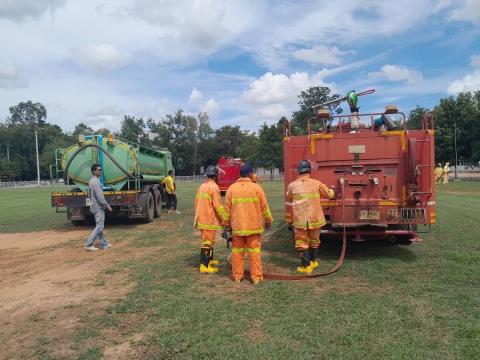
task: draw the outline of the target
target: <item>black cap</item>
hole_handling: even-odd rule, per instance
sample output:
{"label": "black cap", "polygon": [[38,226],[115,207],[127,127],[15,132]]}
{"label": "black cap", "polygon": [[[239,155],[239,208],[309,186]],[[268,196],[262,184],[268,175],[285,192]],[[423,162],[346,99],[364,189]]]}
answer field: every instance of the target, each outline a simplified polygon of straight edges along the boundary
{"label": "black cap", "polygon": [[217,176],[218,174],[218,168],[215,166],[212,165],[208,166],[205,172],[205,175],[208,177],[213,176]]}
{"label": "black cap", "polygon": [[240,169],[240,176],[242,177],[246,177],[253,172],[253,168],[252,166],[247,164],[248,165],[243,165]]}
{"label": "black cap", "polygon": [[311,165],[309,161],[305,160],[301,160],[298,164],[297,169],[298,174],[309,173],[311,172]]}

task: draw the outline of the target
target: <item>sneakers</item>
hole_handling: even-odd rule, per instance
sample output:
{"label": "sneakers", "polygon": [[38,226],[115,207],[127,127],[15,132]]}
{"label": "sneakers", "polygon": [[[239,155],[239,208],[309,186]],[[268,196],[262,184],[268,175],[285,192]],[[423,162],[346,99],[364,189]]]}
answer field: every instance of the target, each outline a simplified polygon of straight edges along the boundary
{"label": "sneakers", "polygon": [[91,246],[87,246],[84,248],[88,251],[95,251],[99,250],[98,248],[92,245]]}
{"label": "sneakers", "polygon": [[105,250],[109,248],[113,247],[113,244],[112,246],[109,242],[106,246],[102,247],[102,250]]}
{"label": "sneakers", "polygon": [[318,267],[319,266],[319,262],[317,261],[310,261],[310,266],[312,269],[312,270]]}
{"label": "sneakers", "polygon": [[219,270],[220,269],[209,266],[208,267],[203,264],[200,264],[199,268],[199,272],[202,273],[217,273]]}
{"label": "sneakers", "polygon": [[309,266],[301,267],[302,266],[297,267],[297,272],[310,274],[313,270],[312,266],[310,264]]}

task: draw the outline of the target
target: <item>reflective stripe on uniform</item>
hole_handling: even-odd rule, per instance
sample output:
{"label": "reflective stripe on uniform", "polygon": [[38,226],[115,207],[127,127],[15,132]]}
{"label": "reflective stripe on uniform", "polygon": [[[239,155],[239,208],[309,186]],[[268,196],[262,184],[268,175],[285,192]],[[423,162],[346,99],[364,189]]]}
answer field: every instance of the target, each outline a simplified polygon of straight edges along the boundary
{"label": "reflective stripe on uniform", "polygon": [[204,199],[208,199],[211,200],[212,198],[210,194],[205,192],[201,192],[197,194],[196,193],[196,198]]}
{"label": "reflective stripe on uniform", "polygon": [[202,224],[197,222],[196,225],[196,226],[198,229],[209,230],[219,230],[223,229],[223,227],[219,225]]}
{"label": "reflective stripe on uniform", "polygon": [[265,210],[262,214],[264,218],[271,218],[272,216],[271,212],[269,208],[266,209],[268,210]]}
{"label": "reflective stripe on uniform", "polygon": [[233,230],[232,234],[238,236],[247,236],[251,235],[258,234],[262,233],[264,230],[262,227],[261,229],[249,230]]}
{"label": "reflective stripe on uniform", "polygon": [[259,202],[259,198],[257,197],[233,197],[232,200],[232,204],[244,203]]}
{"label": "reflective stripe on uniform", "polygon": [[229,217],[229,216],[226,210],[223,205],[221,205],[215,209],[217,210],[217,213],[219,213],[223,221],[228,221]]}
{"label": "reflective stripe on uniform", "polygon": [[294,227],[305,229],[310,228],[317,228],[322,226],[326,224],[326,220],[324,219],[317,222],[313,222],[303,223],[294,222]]}
{"label": "reflective stripe on uniform", "polygon": [[260,253],[261,251],[261,249],[259,248],[247,248],[247,252],[250,253]]}
{"label": "reflective stripe on uniform", "polygon": [[232,247],[232,253],[243,253],[245,252],[245,248],[242,248]]}
{"label": "reflective stripe on uniform", "polygon": [[320,194],[316,193],[308,193],[306,194],[294,194],[293,197],[294,200],[299,200],[311,198],[320,198]]}

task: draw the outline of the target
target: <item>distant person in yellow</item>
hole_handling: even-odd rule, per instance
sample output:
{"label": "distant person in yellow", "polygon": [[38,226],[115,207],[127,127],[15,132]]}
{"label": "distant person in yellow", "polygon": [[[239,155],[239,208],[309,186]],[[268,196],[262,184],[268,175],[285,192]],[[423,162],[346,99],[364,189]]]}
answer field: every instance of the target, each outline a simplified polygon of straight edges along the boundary
{"label": "distant person in yellow", "polygon": [[169,170],[168,172],[168,176],[163,179],[162,182],[165,186],[166,193],[167,199],[167,205],[169,209],[169,212],[171,212],[179,214],[181,213],[177,208],[176,186],[173,173],[174,174],[173,170]]}
{"label": "distant person in yellow", "polygon": [[449,174],[451,171],[449,166],[449,162],[447,162],[444,167],[443,170],[443,185],[448,184],[449,180]]}
{"label": "distant person in yellow", "polygon": [[443,168],[441,163],[438,163],[434,173],[435,177],[435,183],[437,184],[441,184],[443,179]]}

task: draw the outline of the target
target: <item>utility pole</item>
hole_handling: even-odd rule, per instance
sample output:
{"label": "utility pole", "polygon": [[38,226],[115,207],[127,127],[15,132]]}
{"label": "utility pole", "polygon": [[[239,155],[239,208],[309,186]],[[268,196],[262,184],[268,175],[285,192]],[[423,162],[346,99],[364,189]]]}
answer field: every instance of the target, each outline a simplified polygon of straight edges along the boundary
{"label": "utility pole", "polygon": [[457,145],[457,133],[456,120],[456,116],[454,116],[454,142],[455,160],[455,173],[454,177],[456,181],[457,179],[457,172],[458,162]]}
{"label": "utility pole", "polygon": [[38,143],[38,137],[37,130],[35,130],[35,136],[36,150],[36,154],[37,172],[37,182],[39,186],[40,184],[40,171],[39,160]]}
{"label": "utility pole", "polygon": [[196,174],[196,170],[197,156],[198,149],[197,136],[197,129],[195,129],[194,136],[194,151],[193,168],[193,176],[197,175]]}

